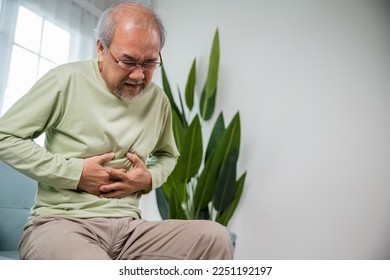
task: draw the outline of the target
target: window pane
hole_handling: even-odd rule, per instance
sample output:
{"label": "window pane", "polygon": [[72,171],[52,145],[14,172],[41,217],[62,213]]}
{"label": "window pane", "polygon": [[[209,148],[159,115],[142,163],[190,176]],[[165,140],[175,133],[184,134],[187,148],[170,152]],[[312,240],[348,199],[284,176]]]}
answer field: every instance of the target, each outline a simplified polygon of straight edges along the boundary
{"label": "window pane", "polygon": [[58,65],[46,59],[42,58],[41,58],[39,62],[38,76],[38,80],[40,78],[50,70],[56,67]]}
{"label": "window pane", "polygon": [[44,25],[41,55],[59,64],[64,63],[68,61],[68,56],[70,40],[70,34],[64,30],[53,24],[45,20]]}
{"label": "window pane", "polygon": [[12,53],[11,62],[9,73],[9,76],[5,93],[2,112],[4,112],[18,100],[22,96],[30,89],[35,82],[37,77],[38,61],[38,56],[18,46],[14,45]]}
{"label": "window pane", "polygon": [[18,44],[35,52],[38,53],[39,51],[41,35],[42,25],[43,22],[41,17],[27,9],[21,6],[19,9],[17,24],[16,23],[15,37],[14,41]]}

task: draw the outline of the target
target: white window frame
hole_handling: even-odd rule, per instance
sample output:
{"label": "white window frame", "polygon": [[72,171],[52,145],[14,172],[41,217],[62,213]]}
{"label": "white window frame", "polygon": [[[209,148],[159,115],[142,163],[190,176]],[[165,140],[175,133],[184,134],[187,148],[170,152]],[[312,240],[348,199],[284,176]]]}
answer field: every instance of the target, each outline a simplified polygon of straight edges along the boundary
{"label": "white window frame", "polygon": [[[17,20],[19,6],[21,5],[32,11],[45,19],[71,33],[69,53],[69,61],[73,61],[87,59],[96,59],[94,27],[95,28],[101,12],[96,6],[92,11],[88,9],[93,5],[90,1],[82,0],[53,0],[53,2],[48,0],[0,0],[0,57],[0,108],[3,108],[5,90],[8,77]],[[40,11],[48,8],[45,4],[55,5],[54,1],[58,1],[57,11]],[[53,12],[63,14],[70,22],[61,22]],[[68,16],[62,9],[63,5],[67,7],[71,13]]]}

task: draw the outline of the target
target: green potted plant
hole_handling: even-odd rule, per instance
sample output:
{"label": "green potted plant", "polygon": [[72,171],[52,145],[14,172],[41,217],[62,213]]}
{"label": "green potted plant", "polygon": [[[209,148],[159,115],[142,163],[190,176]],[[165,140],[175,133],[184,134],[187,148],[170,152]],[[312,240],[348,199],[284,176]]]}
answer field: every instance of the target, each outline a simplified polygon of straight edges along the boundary
{"label": "green potted plant", "polygon": [[[218,116],[209,135],[205,133],[205,126],[211,121],[215,108],[220,53],[218,28],[215,32],[210,55],[207,78],[202,91],[198,106],[194,106],[196,82],[196,59],[194,59],[188,78],[184,94],[178,88],[178,95],[174,98],[164,67],[162,69],[162,77],[163,87],[170,101],[172,109],[174,134],[180,154],[177,164],[165,183],[156,192],[158,207],[162,219],[209,219],[226,226],[233,215],[242,195],[246,176],[246,172],[237,178],[237,165],[240,149],[240,116],[238,111],[226,128],[222,111]],[[207,147],[202,142],[208,137]]]}

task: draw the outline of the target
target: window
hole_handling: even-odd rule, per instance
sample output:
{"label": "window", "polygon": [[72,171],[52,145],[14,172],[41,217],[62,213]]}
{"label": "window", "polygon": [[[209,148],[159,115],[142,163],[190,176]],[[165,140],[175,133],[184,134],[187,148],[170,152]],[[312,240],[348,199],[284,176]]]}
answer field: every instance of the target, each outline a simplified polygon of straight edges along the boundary
{"label": "window", "polygon": [[20,6],[18,12],[10,65],[7,84],[3,100],[2,113],[6,111],[24,94],[25,94],[38,79],[49,70],[60,64],[68,62],[70,41],[70,33],[22,6]]}

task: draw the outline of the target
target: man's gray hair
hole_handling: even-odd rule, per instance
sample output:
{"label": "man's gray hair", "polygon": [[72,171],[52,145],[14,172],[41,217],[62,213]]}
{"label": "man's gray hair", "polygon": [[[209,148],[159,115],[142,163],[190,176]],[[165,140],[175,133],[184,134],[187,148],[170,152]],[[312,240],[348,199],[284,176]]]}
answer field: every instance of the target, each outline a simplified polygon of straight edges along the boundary
{"label": "man's gray hair", "polygon": [[[159,33],[161,42],[161,49],[164,45],[165,41],[165,29],[159,16],[147,5],[139,1],[121,1],[118,3],[114,4],[104,11],[101,16],[98,23],[96,30],[97,38],[103,45],[107,49],[110,45],[112,41],[117,25],[121,16],[132,16],[136,21],[138,16],[136,13],[137,12],[131,13],[131,7],[136,7],[144,9],[148,14],[147,18],[143,18],[144,22]],[[124,13],[120,13],[122,12],[126,6],[128,7]]]}

